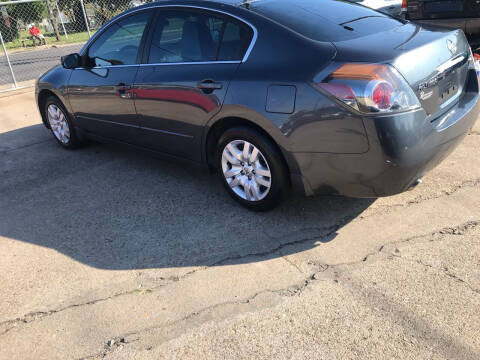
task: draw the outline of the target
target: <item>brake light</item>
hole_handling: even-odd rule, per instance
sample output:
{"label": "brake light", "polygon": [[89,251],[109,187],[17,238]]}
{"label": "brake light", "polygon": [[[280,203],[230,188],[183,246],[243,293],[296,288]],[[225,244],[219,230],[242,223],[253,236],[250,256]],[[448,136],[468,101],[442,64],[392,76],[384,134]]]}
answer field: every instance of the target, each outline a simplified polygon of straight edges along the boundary
{"label": "brake light", "polygon": [[419,101],[413,91],[396,69],[388,65],[378,64],[347,63],[339,66],[316,85],[323,90],[330,94],[343,103],[363,113],[393,112],[406,111],[420,107]]}
{"label": "brake light", "polygon": [[373,101],[375,104],[379,109],[388,109],[391,105],[391,101],[392,95],[394,91],[390,84],[386,83],[379,83],[375,88],[373,91],[373,96],[372,94]]}

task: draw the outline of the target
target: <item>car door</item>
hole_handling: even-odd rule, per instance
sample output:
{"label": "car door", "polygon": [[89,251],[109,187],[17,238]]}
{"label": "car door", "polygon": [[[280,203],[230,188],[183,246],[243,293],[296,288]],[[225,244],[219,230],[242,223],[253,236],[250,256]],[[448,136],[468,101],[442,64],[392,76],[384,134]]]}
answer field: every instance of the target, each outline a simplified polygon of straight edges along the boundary
{"label": "car door", "polygon": [[91,44],[82,57],[84,66],[73,70],[69,83],[69,100],[75,116],[77,125],[87,131],[105,137],[123,141],[129,141],[137,130],[139,124],[135,109],[131,90],[138,68],[138,55],[150,16],[154,14],[154,10],[146,10],[125,16],[108,26]]}
{"label": "car door", "polygon": [[145,63],[140,66],[134,87],[136,109],[140,119],[141,125],[139,140],[143,146],[172,155],[196,161],[201,161],[200,147],[203,129],[206,122],[220,110],[231,79],[239,66],[252,39],[253,33],[251,27],[236,19],[216,12],[190,8],[165,9],[158,9],[144,57]]}

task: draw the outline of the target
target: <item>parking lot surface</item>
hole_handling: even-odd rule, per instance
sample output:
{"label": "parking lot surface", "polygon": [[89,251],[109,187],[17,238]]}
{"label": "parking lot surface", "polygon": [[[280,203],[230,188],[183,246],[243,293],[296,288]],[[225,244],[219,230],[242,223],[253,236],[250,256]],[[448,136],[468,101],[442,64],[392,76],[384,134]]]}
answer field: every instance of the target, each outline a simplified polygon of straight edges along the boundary
{"label": "parking lot surface", "polygon": [[0,359],[225,359],[257,358],[292,359],[480,359],[480,121],[459,147],[414,190],[394,197],[375,199],[354,199],[338,197],[289,198],[280,208],[268,213],[252,213],[233,203],[214,176],[203,171],[160,160],[137,152],[108,145],[93,144],[73,152],[60,148],[40,122],[32,92],[0,97]]}

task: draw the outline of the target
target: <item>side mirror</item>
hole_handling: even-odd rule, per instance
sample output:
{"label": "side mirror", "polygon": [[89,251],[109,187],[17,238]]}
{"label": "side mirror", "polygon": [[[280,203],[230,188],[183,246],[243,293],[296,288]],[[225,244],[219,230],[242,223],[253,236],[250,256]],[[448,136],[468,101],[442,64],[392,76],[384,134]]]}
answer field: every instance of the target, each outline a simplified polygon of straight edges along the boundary
{"label": "side mirror", "polygon": [[79,54],[78,53],[74,53],[61,57],[61,62],[63,67],[67,69],[73,69],[81,66],[81,58]]}

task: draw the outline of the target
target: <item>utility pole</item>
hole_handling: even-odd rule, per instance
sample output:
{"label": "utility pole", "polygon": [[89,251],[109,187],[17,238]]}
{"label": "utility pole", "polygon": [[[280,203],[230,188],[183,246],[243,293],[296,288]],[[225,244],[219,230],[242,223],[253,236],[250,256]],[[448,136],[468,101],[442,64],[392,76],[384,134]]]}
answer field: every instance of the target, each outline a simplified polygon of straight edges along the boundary
{"label": "utility pole", "polygon": [[55,34],[57,41],[60,41],[60,36],[58,28],[58,25],[51,5],[50,0],[46,0],[47,9],[49,18],[51,22],[55,32]]}

